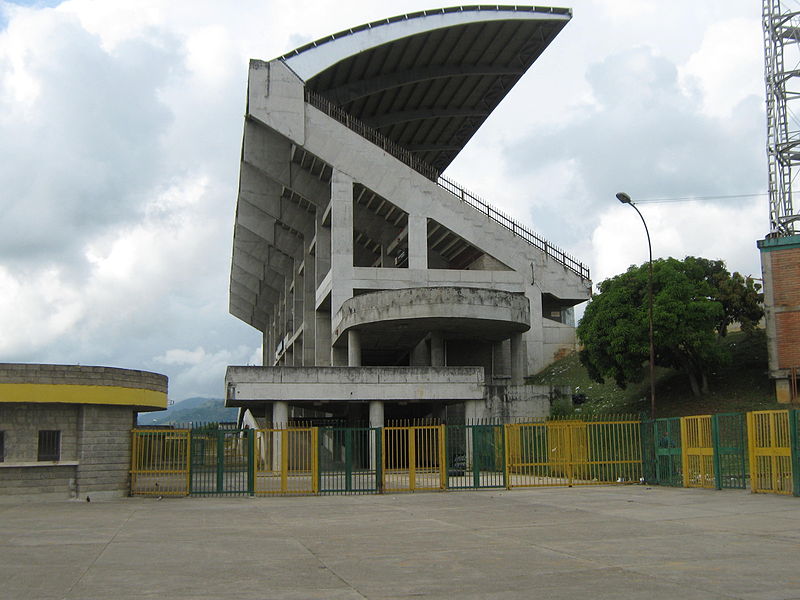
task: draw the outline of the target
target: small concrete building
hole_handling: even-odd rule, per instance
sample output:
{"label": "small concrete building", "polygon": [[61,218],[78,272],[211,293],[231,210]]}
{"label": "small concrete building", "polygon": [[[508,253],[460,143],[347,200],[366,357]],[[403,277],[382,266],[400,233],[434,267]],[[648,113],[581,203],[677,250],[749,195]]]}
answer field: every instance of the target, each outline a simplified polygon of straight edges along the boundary
{"label": "small concrete building", "polygon": [[568,9],[514,6],[469,6],[412,13],[364,25],[321,39],[274,60],[250,62],[230,286],[230,312],[263,333],[263,367],[228,367],[226,405],[240,407],[241,421],[253,427],[305,417],[329,417],[380,426],[388,419],[431,418],[464,419],[545,415],[549,409],[549,391],[524,385],[524,379],[575,347],[573,306],[590,298],[589,268],[442,174],[485,120],[572,17]]}
{"label": "small concrete building", "polygon": [[131,429],[135,426],[138,411],[164,410],[167,404],[167,376],[149,372],[97,366],[0,363],[0,502],[28,495],[44,498],[77,498],[127,495],[129,490],[131,455]]}

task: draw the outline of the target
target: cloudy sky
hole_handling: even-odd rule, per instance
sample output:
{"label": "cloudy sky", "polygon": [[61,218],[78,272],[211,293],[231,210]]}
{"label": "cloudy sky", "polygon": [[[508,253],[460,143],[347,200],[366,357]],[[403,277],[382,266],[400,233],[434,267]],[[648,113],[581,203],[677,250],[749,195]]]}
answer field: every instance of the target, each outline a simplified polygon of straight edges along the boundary
{"label": "cloudy sky", "polygon": [[[327,34],[392,15],[453,4],[424,1],[219,0],[0,0],[0,362],[49,362],[111,365],[162,372],[170,376],[170,397],[176,401],[193,396],[221,397],[226,364],[260,364],[260,335],[227,313],[227,291],[248,58],[270,59]],[[655,256],[697,255],[725,260],[731,270],[761,276],[756,241],[767,233],[764,94],[759,1],[747,0],[572,0],[573,20],[505,100],[447,172],[450,176],[588,264],[596,283],[647,259],[646,238],[637,214],[614,199],[615,192],[625,191],[638,201],[650,228]]]}

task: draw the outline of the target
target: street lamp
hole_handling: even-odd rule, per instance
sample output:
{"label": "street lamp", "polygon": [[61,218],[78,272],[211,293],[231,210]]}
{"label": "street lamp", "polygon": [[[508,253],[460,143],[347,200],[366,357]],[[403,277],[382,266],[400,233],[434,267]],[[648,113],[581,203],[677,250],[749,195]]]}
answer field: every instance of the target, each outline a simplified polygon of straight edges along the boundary
{"label": "street lamp", "polygon": [[655,388],[654,365],[653,319],[653,271],[652,248],[648,227],[642,214],[633,202],[631,198],[627,193],[620,192],[615,195],[621,203],[629,205],[637,212],[643,223],[647,237],[649,254],[649,271],[648,286],[649,308],[649,357],[651,408],[651,418],[655,419]]}

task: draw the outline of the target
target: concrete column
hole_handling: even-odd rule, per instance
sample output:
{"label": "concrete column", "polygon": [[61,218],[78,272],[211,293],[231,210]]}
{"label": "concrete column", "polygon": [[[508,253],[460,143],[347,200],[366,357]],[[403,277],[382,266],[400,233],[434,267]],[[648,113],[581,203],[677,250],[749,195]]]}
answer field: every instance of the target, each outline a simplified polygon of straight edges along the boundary
{"label": "concrete column", "polygon": [[430,355],[427,344],[427,339],[423,338],[411,351],[410,356],[410,366],[430,366]]}
{"label": "concrete column", "polygon": [[343,347],[331,347],[330,359],[331,361],[331,366],[348,366],[348,349]]}
{"label": "concrete column", "polygon": [[315,288],[320,285],[330,270],[331,266],[331,228],[322,224],[323,210],[318,209],[316,213],[315,234],[316,239],[315,258]]}
{"label": "concrete column", "polygon": [[[382,428],[384,425],[384,406],[383,401],[370,401],[369,406],[369,426],[375,428]],[[377,457],[377,452],[378,444],[381,444],[381,431],[370,434],[370,469],[374,470],[378,468]]]}
{"label": "concrete column", "polygon": [[272,366],[269,357],[270,351],[269,326],[267,326],[265,331],[262,334],[262,366]]}
{"label": "concrete column", "polygon": [[524,367],[525,363],[524,358],[524,351],[521,333],[514,333],[511,337],[511,385],[521,385],[524,381]]}
{"label": "concrete column", "polygon": [[428,269],[427,240],[427,218],[423,215],[409,214],[408,219],[408,243],[409,261],[408,265],[410,269]]}
{"label": "concrete column", "polygon": [[465,421],[468,423],[484,417],[484,400],[465,400]]}
{"label": "concrete column", "polygon": [[309,252],[309,248],[307,245],[304,252],[304,267],[303,290],[304,297],[303,306],[303,322],[304,326],[303,339],[303,366],[315,366],[316,329],[315,294],[316,290],[315,263],[314,258]]}
{"label": "concrete column", "polygon": [[[285,428],[288,424],[288,403],[284,401],[274,401],[272,407],[272,428]],[[272,451],[273,461],[272,468],[277,471],[280,470],[282,462],[282,450],[281,437],[284,433],[275,433],[272,440],[273,446],[273,453]]]}
{"label": "concrete column", "polygon": [[360,334],[357,330],[351,329],[348,332],[348,366],[353,367],[357,367],[361,366],[361,345]]}
{"label": "concrete column", "polygon": [[353,218],[353,179],[340,171],[334,170],[331,182],[331,270],[332,276],[331,315],[336,315],[344,302],[353,296],[352,278],[353,274]]}
{"label": "concrete column", "polygon": [[330,313],[325,309],[315,311],[315,366],[331,366],[331,318]]}
{"label": "concrete column", "polygon": [[430,365],[436,367],[441,367],[445,366],[444,341],[443,335],[441,331],[431,332]]}

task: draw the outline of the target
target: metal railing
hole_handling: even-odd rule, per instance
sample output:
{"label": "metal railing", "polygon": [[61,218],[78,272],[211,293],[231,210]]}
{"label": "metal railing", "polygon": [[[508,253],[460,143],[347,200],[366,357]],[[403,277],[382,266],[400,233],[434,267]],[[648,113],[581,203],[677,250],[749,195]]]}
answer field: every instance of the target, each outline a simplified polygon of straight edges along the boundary
{"label": "metal railing", "polygon": [[540,250],[560,264],[586,280],[590,279],[590,269],[573,257],[535,233],[514,218],[495,208],[487,202],[454,181],[441,175],[438,170],[403,147],[348,113],[322,96],[306,88],[305,99],[308,103],[344,125],[446,190],[463,202],[505,228],[531,245]]}

